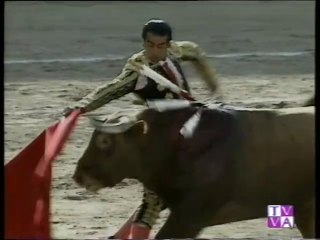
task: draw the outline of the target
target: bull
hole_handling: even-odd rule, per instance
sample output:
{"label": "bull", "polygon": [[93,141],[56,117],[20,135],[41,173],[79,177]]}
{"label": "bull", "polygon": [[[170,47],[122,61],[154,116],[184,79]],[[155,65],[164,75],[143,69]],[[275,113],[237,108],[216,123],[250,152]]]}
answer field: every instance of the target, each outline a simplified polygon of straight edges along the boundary
{"label": "bull", "polygon": [[294,205],[295,223],[304,238],[314,238],[315,234],[315,199],[315,129],[314,106],[282,109],[258,109],[221,107],[207,108],[185,105],[172,109],[147,108],[134,117],[121,116],[101,121],[95,118],[90,118],[95,128],[88,146],[78,163],[73,177],[76,182],[89,190],[94,191],[107,187],[112,187],[126,178],[138,179],[144,186],[153,191],[161,198],[170,211],[169,217],[154,238],[160,239],[169,238],[195,238],[205,227],[239,221],[267,217],[266,205]]}

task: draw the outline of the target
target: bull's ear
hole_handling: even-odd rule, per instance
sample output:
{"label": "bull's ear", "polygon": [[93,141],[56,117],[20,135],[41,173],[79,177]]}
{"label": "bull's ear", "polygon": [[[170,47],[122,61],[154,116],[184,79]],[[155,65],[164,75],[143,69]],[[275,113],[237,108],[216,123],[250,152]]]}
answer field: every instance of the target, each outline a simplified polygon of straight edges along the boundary
{"label": "bull's ear", "polygon": [[148,130],[148,126],[147,122],[143,120],[140,120],[138,121],[132,126],[128,132],[128,133],[136,135],[142,135],[147,134]]}

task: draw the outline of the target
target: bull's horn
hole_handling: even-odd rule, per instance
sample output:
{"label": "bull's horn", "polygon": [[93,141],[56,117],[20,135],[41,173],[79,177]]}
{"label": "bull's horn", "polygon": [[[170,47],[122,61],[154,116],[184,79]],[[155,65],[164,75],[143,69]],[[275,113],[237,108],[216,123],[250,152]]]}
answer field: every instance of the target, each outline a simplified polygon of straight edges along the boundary
{"label": "bull's horn", "polygon": [[89,117],[90,122],[93,127],[102,132],[109,133],[113,134],[112,133],[116,134],[118,133],[122,133],[126,131],[132,127],[135,123],[136,122],[135,119],[130,118],[127,116],[120,116],[120,117],[102,122],[101,120],[97,119],[94,117]]}
{"label": "bull's horn", "polygon": [[99,114],[85,113],[84,116],[90,119],[94,119],[97,122],[104,123],[107,119],[106,114]]}

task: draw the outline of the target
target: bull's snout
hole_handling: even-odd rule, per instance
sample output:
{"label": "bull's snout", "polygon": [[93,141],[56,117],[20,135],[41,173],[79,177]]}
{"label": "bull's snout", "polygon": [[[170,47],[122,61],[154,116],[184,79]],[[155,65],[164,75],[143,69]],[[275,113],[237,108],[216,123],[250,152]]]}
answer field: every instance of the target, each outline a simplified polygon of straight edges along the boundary
{"label": "bull's snout", "polygon": [[78,185],[83,186],[84,182],[83,183],[84,178],[81,176],[83,175],[78,172],[80,171],[76,171],[72,177],[72,178]]}
{"label": "bull's snout", "polygon": [[90,191],[95,192],[100,189],[104,187],[103,184],[102,184],[94,178],[89,175],[85,172],[84,173],[83,169],[77,168],[72,178],[80,187],[83,187]]}
{"label": "bull's snout", "polygon": [[81,185],[82,181],[82,177],[79,175],[74,174],[72,177],[72,178],[77,184]]}

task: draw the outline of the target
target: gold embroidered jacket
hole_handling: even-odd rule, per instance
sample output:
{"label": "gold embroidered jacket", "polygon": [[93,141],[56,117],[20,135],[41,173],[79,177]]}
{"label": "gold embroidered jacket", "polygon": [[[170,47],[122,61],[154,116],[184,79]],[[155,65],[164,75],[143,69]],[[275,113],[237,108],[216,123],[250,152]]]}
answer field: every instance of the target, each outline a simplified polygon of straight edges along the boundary
{"label": "gold embroidered jacket", "polygon": [[[146,59],[144,50],[135,54],[130,57],[122,70],[121,74],[117,76],[114,80],[108,82],[99,87],[79,101],[75,103],[74,107],[82,108],[87,112],[92,111],[102,106],[111,101],[121,97],[129,93],[133,92],[139,75],[139,68],[144,64],[149,65],[147,58]],[[192,62],[195,68],[200,75],[202,80],[206,83],[209,89],[213,92],[217,89],[218,85],[215,72],[208,62],[205,52],[194,42],[186,41],[171,41],[168,51],[168,56],[179,62],[188,61]]]}

